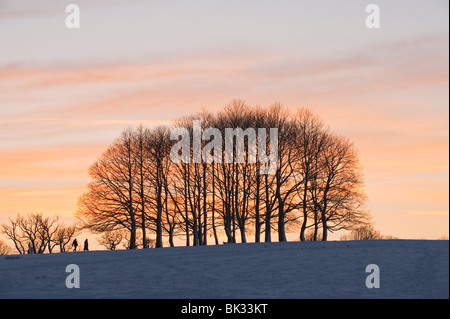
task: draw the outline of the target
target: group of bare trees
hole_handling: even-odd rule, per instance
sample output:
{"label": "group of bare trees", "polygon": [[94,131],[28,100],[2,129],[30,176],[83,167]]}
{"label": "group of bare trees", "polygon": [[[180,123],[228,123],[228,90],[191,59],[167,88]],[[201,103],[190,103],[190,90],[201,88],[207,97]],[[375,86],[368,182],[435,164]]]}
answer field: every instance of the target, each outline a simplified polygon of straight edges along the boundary
{"label": "group of bare trees", "polygon": [[341,236],[340,240],[344,241],[345,240],[383,240],[381,239],[387,240],[398,239],[397,237],[390,235],[384,235],[379,232],[381,231],[376,230],[372,224],[364,224],[366,225],[361,225],[354,228],[348,233]]}
{"label": "group of bare trees", "polygon": [[43,217],[43,215],[39,213],[35,213],[24,216],[18,215],[16,219],[10,219],[10,223],[1,225],[1,232],[14,243],[14,246],[19,254],[34,253],[43,253],[45,252],[52,253],[57,246],[60,252],[65,252],[67,249],[71,240],[77,231],[77,227],[73,225],[68,226],[61,222],[58,217]]}
{"label": "group of bare trees", "polygon": [[[180,119],[171,127],[167,127],[126,129],[89,169],[90,181],[85,192],[80,198],[77,216],[83,223],[83,227],[98,233],[127,230],[130,250],[139,246],[147,248],[149,238],[154,236],[155,247],[163,247],[163,238],[167,238],[170,246],[174,246],[174,237],[183,239],[186,245],[207,245],[209,240],[218,245],[224,237],[227,243],[246,242],[251,234],[255,242],[272,241],[272,234],[276,232],[279,241],[286,241],[287,232],[296,232],[301,240],[305,240],[308,232],[312,240],[327,240],[327,232],[351,228],[364,222],[367,216],[364,206],[363,180],[356,147],[346,138],[332,133],[315,114],[305,108],[293,113],[278,104],[267,107],[250,107],[241,101],[235,101],[216,114],[205,112]],[[259,133],[260,128],[278,128],[278,151],[276,171],[272,174],[261,173],[262,162],[257,157],[256,161],[249,161],[250,146],[247,139],[244,145],[244,161],[230,163],[222,159],[230,155],[207,147],[208,137],[195,141],[193,120],[201,120],[202,129],[216,128],[225,136],[225,128],[252,128]],[[175,128],[187,129],[191,134],[190,162],[172,161],[171,150],[176,141],[171,139],[171,131]],[[194,161],[196,143],[201,143],[201,148],[213,161]],[[258,154],[266,154],[273,142],[267,137],[266,149],[258,149]]]}

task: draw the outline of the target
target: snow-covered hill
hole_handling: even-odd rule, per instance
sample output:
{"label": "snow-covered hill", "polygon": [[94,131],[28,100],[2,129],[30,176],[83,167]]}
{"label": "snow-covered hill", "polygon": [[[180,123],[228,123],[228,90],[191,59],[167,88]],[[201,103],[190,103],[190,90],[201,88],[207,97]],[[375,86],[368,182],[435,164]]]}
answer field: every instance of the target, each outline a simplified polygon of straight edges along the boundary
{"label": "snow-covered hill", "polygon": [[[99,251],[38,255],[20,255],[0,256],[0,298],[295,298],[449,298],[449,241],[388,240],[384,241],[315,242],[241,244],[214,246],[169,248],[127,251]],[[366,288],[366,278],[376,273],[365,273],[368,264],[376,264],[379,268],[380,288]],[[76,264],[79,268],[80,288],[66,288],[66,277],[76,275],[65,271],[68,264]]]}

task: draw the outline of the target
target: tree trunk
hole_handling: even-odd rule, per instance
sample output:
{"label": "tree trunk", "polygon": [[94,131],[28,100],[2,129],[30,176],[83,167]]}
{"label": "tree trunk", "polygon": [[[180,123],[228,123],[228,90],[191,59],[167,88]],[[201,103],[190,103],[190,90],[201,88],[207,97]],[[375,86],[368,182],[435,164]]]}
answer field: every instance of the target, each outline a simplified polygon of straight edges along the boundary
{"label": "tree trunk", "polygon": [[162,171],[161,164],[158,160],[157,164],[156,181],[157,208],[156,225],[156,237],[155,248],[161,248],[162,246],[162,212],[163,208],[162,201]]}
{"label": "tree trunk", "polygon": [[260,242],[260,233],[261,232],[260,215],[260,171],[259,173],[260,168],[258,164],[256,167],[256,184],[255,205],[255,242],[258,243]]}
{"label": "tree trunk", "polygon": [[327,193],[329,188],[327,184],[327,187],[325,191],[324,200],[323,210],[321,211],[322,227],[322,241],[327,241],[327,229],[328,231],[326,214],[327,208]]}
{"label": "tree trunk", "polygon": [[301,228],[300,236],[300,240],[303,241],[305,241],[305,233],[307,222],[307,200],[308,180],[308,171],[306,171],[305,174],[305,178],[303,194],[302,206],[303,216],[303,220]]}
{"label": "tree trunk", "polygon": [[230,204],[227,202],[224,203],[225,208],[224,223],[224,228],[227,238],[227,243],[233,243],[232,231],[231,226],[231,219]]}
{"label": "tree trunk", "polygon": [[161,192],[162,191],[158,190],[157,206],[156,231],[156,239],[155,248],[161,248],[162,246],[162,207],[161,196]]}
{"label": "tree trunk", "polygon": [[318,221],[317,210],[315,207],[314,212],[314,236],[313,240],[316,241],[317,241],[318,229]]}
{"label": "tree trunk", "polygon": [[186,242],[186,246],[189,247],[190,245],[190,238],[189,225],[188,206],[188,195],[189,197],[188,191],[187,170],[188,168],[186,164],[183,164],[184,170],[183,175],[184,173],[184,197],[185,217],[185,224]]}
{"label": "tree trunk", "polygon": [[268,175],[266,173],[265,178],[265,184],[266,202],[265,231],[265,242],[271,242],[271,209],[269,203],[270,202],[269,197]]}
{"label": "tree trunk", "polygon": [[144,187],[144,183],[143,181],[144,177],[142,163],[141,164],[140,172],[141,178],[140,187],[141,211],[142,221],[141,219],[142,227],[143,245],[143,249],[149,248],[148,247],[148,245],[146,235],[145,213],[145,206]]}
{"label": "tree trunk", "polygon": [[281,185],[280,175],[281,173],[279,168],[277,171],[277,175],[276,179],[277,183],[276,191],[276,195],[278,202],[278,238],[279,242],[283,242],[286,241],[285,228],[285,221],[284,219],[285,215],[284,208],[284,203],[281,197],[281,189],[280,191]]}
{"label": "tree trunk", "polygon": [[212,163],[212,226],[215,242],[216,245],[219,245],[219,242],[215,224],[215,165],[216,164]]}
{"label": "tree trunk", "polygon": [[323,231],[322,237],[322,241],[327,241],[327,221],[325,217],[326,216],[322,216],[322,222],[323,228],[322,233]]}
{"label": "tree trunk", "polygon": [[169,238],[169,243],[170,247],[174,247],[174,243],[173,238],[174,227],[169,226],[170,230],[169,228],[169,234],[168,232]]}
{"label": "tree trunk", "polygon": [[[131,229],[130,230],[130,242],[129,249],[135,249],[136,247],[136,226],[135,215],[133,207],[132,194],[132,186],[129,187],[129,204],[130,224]],[[130,184],[131,185],[131,181]]]}

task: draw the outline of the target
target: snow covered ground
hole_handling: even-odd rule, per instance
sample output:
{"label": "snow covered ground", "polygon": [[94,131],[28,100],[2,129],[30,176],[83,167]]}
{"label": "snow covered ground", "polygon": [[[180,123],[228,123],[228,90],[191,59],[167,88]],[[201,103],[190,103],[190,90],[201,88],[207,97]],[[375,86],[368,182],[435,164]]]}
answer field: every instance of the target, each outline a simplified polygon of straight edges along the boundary
{"label": "snow covered ground", "polygon": [[[381,241],[314,242],[265,243],[194,247],[185,247],[127,251],[100,251],[61,253],[39,255],[18,255],[0,256],[0,298],[239,298],[434,298],[449,298],[449,241],[411,240],[387,240]],[[372,274],[365,272],[368,264],[377,264],[380,271],[380,288],[366,288],[366,277]],[[72,274],[65,272],[68,264],[75,264],[79,267],[80,288],[66,288],[66,277]]]}

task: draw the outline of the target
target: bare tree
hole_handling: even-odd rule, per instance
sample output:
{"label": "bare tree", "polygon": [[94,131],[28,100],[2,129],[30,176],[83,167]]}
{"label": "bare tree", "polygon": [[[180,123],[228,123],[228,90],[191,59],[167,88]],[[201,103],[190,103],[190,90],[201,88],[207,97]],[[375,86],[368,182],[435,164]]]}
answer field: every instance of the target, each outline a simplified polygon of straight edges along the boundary
{"label": "bare tree", "polygon": [[4,224],[2,226],[2,231],[8,238],[12,240],[17,251],[21,254],[26,254],[30,245],[34,253],[43,253],[47,250],[51,254],[56,244],[56,235],[58,231],[63,225],[59,221],[59,217],[44,217],[39,213],[34,214],[28,214],[26,217],[18,215],[15,220],[10,218],[10,225]]}
{"label": "bare tree", "polygon": [[[2,233],[6,235],[6,237],[12,240],[17,251],[21,254],[26,254],[27,252],[27,247],[29,243],[31,245],[30,241],[26,242],[28,239],[27,233],[22,231],[19,225],[21,221],[17,220],[14,220],[10,218],[9,221],[10,221],[10,225],[2,224]],[[18,219],[22,217],[18,216],[17,219]],[[33,239],[35,239],[35,236],[33,236]]]}
{"label": "bare tree", "polygon": [[103,232],[97,240],[98,241],[100,245],[104,246],[106,249],[111,250],[115,250],[125,237],[126,235],[124,231],[122,230],[116,230],[112,231],[109,231]]}
{"label": "bare tree", "polygon": [[[169,198],[167,181],[170,171],[170,130],[166,127],[158,127],[149,132],[149,138],[146,144],[146,148],[150,164],[150,180],[152,187],[152,194],[149,198],[155,211],[152,218],[151,218],[155,225],[156,231],[156,248],[162,247],[163,227],[163,217],[164,207]],[[166,209],[166,214],[168,213]]]}
{"label": "bare tree", "polygon": [[136,161],[133,134],[132,129],[127,129],[122,134],[102,155],[99,160],[90,167],[89,172],[91,180],[87,187],[88,191],[82,195],[79,201],[79,208],[76,215],[82,222],[82,227],[96,232],[100,232],[124,228],[128,229],[130,233],[130,249],[136,248],[136,213],[138,210],[139,201],[136,197],[135,191],[136,175]]}
{"label": "bare tree", "polygon": [[67,226],[65,225],[61,225],[56,231],[54,234],[54,239],[51,239],[53,243],[59,246],[60,250],[60,252],[66,252],[67,246],[75,235],[77,234],[78,230],[76,225]]}
{"label": "bare tree", "polygon": [[11,249],[4,241],[0,240],[0,255],[6,255],[10,253],[11,253],[12,250]]}
{"label": "bare tree", "polygon": [[371,225],[368,225],[364,226],[358,227],[352,230],[348,239],[349,240],[373,240],[379,239],[383,238],[379,231],[375,230],[373,226]]}
{"label": "bare tree", "polygon": [[364,208],[365,196],[362,188],[363,184],[362,173],[359,164],[358,154],[356,149],[352,143],[346,138],[338,136],[329,136],[324,149],[320,154],[319,161],[319,169],[316,173],[316,180],[315,187],[319,190],[313,193],[313,202],[320,212],[321,216],[322,230],[322,240],[327,240],[327,234],[329,230],[334,231],[342,229],[350,229],[356,225],[363,223],[367,220],[367,213]]}
{"label": "bare tree", "polygon": [[[266,242],[272,241],[272,231],[278,232],[278,241],[286,241],[287,230],[299,232],[301,240],[306,240],[306,230],[309,238],[327,240],[328,231],[348,229],[362,223],[367,215],[364,206],[363,180],[356,148],[349,140],[331,133],[317,116],[307,109],[300,109],[295,115],[278,102],[268,108],[247,106],[244,101],[236,100],[214,115],[205,111],[191,116],[184,117],[174,123],[183,140],[188,135],[189,146],[182,153],[188,161],[171,162],[172,145],[181,141],[171,141],[172,135],[169,127],[126,129],[89,170],[91,181],[88,185],[88,191],[80,198],[77,216],[84,221],[84,227],[97,232],[125,229],[129,231],[130,248],[136,248],[137,229],[142,235],[142,247],[147,248],[148,231],[155,233],[155,247],[162,247],[163,239],[168,237],[170,246],[174,246],[174,237],[185,237],[186,246],[207,244],[209,235],[213,234],[215,243],[219,244],[219,230],[223,230],[229,244],[236,242],[238,233],[241,242],[247,242],[249,233],[254,231],[255,241],[260,242],[262,232]],[[276,171],[267,175],[260,172],[267,163],[259,159],[260,154],[267,155],[276,143],[278,147]],[[221,132],[221,150],[209,146],[208,135],[211,139]],[[259,138],[270,129],[276,129],[278,136],[267,138],[259,145]],[[212,127],[215,133],[203,135],[201,131]],[[255,159],[251,156],[255,150],[259,156]]]}
{"label": "bare tree", "polygon": [[353,228],[350,233],[341,236],[340,240],[379,240],[383,239],[387,240],[398,239],[397,237],[390,235],[383,235],[379,232],[381,231],[376,230],[372,224],[369,223]]}
{"label": "bare tree", "polygon": [[300,206],[302,217],[302,223],[300,231],[300,240],[306,241],[305,234],[308,224],[308,220],[311,215],[311,202],[310,193],[311,183],[318,170],[316,163],[320,153],[323,151],[325,142],[329,133],[328,133],[319,117],[314,114],[309,110],[303,108],[298,111],[296,118],[297,137],[295,147],[298,151],[298,165],[296,169],[297,172],[296,177],[300,187],[296,190],[301,201]]}
{"label": "bare tree", "polygon": [[143,242],[142,244],[144,249],[148,247],[146,230],[147,230],[146,220],[147,218],[148,198],[152,189],[151,184],[151,179],[150,175],[152,168],[150,161],[150,155],[148,152],[148,145],[151,141],[150,132],[141,125],[140,125],[132,135],[134,147],[134,158],[136,165],[136,170],[135,174],[136,178],[134,185],[136,189],[135,191],[139,198],[139,208],[141,217],[140,221],[141,225],[142,237]]}

